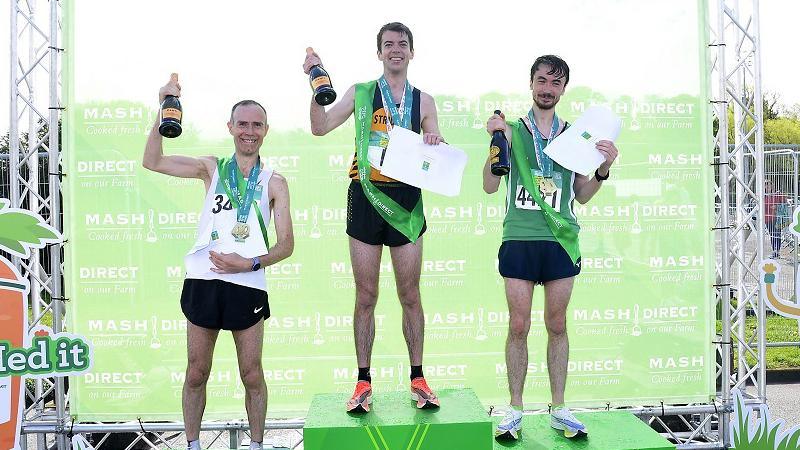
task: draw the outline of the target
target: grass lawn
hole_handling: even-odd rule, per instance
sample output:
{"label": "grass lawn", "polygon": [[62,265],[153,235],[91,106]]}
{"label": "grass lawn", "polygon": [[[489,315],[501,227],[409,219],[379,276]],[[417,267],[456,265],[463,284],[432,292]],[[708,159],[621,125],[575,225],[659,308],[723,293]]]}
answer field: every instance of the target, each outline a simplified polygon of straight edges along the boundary
{"label": "grass lawn", "polygon": [[[800,341],[798,334],[798,321],[773,314],[768,314],[767,318],[766,337],[768,342],[796,342]],[[793,347],[768,347],[766,350],[767,369],[800,369],[800,347],[797,346]],[[756,318],[751,316],[746,318],[746,334],[749,339],[753,334],[756,324]],[[753,358],[748,355],[748,360],[751,365],[755,362]],[[721,332],[721,322],[717,322],[717,331]],[[734,341],[734,352],[736,349]]]}

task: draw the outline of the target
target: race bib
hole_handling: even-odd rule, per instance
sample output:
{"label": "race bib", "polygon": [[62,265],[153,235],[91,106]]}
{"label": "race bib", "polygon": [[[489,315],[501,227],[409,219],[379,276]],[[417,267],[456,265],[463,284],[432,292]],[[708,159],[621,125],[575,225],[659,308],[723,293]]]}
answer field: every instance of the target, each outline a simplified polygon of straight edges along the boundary
{"label": "race bib", "polygon": [[368,146],[368,159],[371,166],[376,169],[381,170],[383,161],[385,155],[386,149],[385,147],[375,146]]}
{"label": "race bib", "polygon": [[[541,210],[541,209],[532,196],[521,183],[517,184],[515,199],[515,207],[519,209],[528,210]],[[560,212],[560,206],[562,193],[562,189],[558,185],[556,191],[550,195],[545,195],[540,191],[543,201],[549,204],[555,211]]]}
{"label": "race bib", "polygon": [[386,151],[389,139],[388,133],[372,131],[370,134],[370,138],[367,155],[371,166],[376,169],[381,170]]}

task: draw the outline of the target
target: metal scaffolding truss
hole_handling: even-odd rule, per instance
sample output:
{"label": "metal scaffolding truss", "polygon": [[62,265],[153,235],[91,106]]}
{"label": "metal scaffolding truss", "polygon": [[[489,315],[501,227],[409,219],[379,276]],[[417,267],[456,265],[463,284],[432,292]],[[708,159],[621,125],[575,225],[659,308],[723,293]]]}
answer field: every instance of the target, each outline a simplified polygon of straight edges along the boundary
{"label": "metal scaffolding truss", "polygon": [[[710,57],[712,96],[711,102],[713,117],[717,126],[714,141],[716,186],[715,191],[715,221],[718,249],[716,253],[716,304],[722,331],[718,338],[717,384],[719,403],[730,407],[732,388],[740,389],[748,404],[759,405],[766,403],[766,335],[765,303],[760,295],[760,263],[763,258],[765,232],[763,202],[764,147],[759,20],[759,1],[718,0],[717,7],[712,9],[716,14],[709,22],[711,28]],[[719,437],[726,448],[730,445],[729,416],[726,412],[719,419]],[[745,326],[747,317],[752,317],[749,328]]]}
{"label": "metal scaffolding truss", "polygon": [[[714,141],[717,176],[715,229],[719,235],[717,300],[723,326],[719,344],[721,359],[718,369],[721,383],[720,402],[730,404],[731,388],[739,388],[751,403],[764,403],[766,399],[765,371],[766,327],[765,304],[760,295],[760,263],[763,258],[765,232],[763,202],[764,147],[758,0],[753,0],[742,8],[736,0],[720,0],[716,25],[712,35],[712,83],[714,90],[712,103],[714,116],[719,125]],[[744,320],[753,315],[755,329],[747,332]]]}
{"label": "metal scaffolding truss", "polygon": [[[717,393],[716,400],[708,404],[651,406],[629,409],[683,449],[729,448],[730,442],[728,425],[732,408],[731,390],[738,387],[751,405],[765,404],[765,307],[760,295],[759,263],[762,259],[765,233],[763,205],[763,129],[758,6],[757,0],[712,0],[708,7],[710,33],[708,75],[712,88],[709,107],[717,130],[713,136],[716,208],[713,232],[716,239],[716,308],[722,331],[715,340]],[[37,0],[11,0],[10,105],[10,198],[13,207],[21,207],[40,213],[53,227],[61,231],[59,125],[63,104],[61,100],[61,57],[64,51],[60,46],[62,7],[58,0],[39,0],[45,7],[37,10]],[[36,449],[43,450],[54,444],[60,450],[69,448],[68,436],[73,433],[136,433],[135,440],[152,446],[174,442],[183,425],[179,423],[152,423],[132,422],[119,424],[73,423],[69,417],[63,378],[36,382],[27,394],[33,404],[27,408],[22,427],[25,435],[35,435]],[[54,331],[61,332],[64,316],[61,244],[37,252],[29,259],[13,261],[31,283],[30,326],[51,318]],[[203,422],[203,430],[229,431],[230,448],[235,448],[246,422]],[[267,429],[298,429],[303,420],[269,422]],[[39,166],[42,153],[47,155],[47,169]],[[97,448],[109,448],[103,437]],[[46,95],[47,109],[40,107]],[[29,444],[23,439],[22,448],[27,449]]]}
{"label": "metal scaffolding truss", "polygon": [[[40,10],[36,0],[12,0],[10,4],[9,149],[9,195],[12,207],[24,208],[39,214],[54,228],[61,230],[59,123],[62,108],[61,93],[61,49],[58,44],[61,33],[61,6],[58,1],[44,2]],[[29,259],[14,258],[13,262],[30,283],[29,326],[33,327],[44,320],[51,323],[56,332],[61,331],[63,315],[62,278],[62,247],[58,244],[33,253]],[[32,400],[32,405],[26,408],[25,415],[28,420],[52,419],[62,424],[66,419],[65,406],[66,400],[63,377],[50,380],[37,380],[31,385],[26,385],[26,398]],[[37,434],[37,448],[46,448],[46,436]],[[58,448],[66,448],[66,435],[57,435]],[[46,408],[44,398],[53,397],[53,408]],[[40,153],[47,154],[46,167],[40,165]]]}

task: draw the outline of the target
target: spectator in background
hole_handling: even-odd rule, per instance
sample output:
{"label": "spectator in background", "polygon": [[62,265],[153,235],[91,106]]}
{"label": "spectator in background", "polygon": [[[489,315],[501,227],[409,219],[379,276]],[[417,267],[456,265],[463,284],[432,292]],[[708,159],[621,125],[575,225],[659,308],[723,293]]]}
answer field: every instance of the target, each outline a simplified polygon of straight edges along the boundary
{"label": "spectator in background", "polygon": [[779,257],[779,253],[781,241],[781,230],[785,224],[781,214],[786,208],[787,199],[785,195],[776,190],[773,181],[769,179],[765,181],[764,192],[764,210],[765,224],[769,233],[772,251],[771,257],[775,258]]}

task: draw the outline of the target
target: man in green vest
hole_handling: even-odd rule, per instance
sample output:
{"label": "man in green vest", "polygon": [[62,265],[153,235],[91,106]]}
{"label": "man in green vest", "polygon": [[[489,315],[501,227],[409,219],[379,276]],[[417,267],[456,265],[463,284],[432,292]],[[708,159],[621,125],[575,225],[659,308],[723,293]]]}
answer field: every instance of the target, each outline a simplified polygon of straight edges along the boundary
{"label": "man in green vest", "polygon": [[[569,125],[556,115],[555,110],[569,80],[569,67],[560,57],[546,54],[536,59],[531,68],[530,77],[533,104],[527,115],[516,121],[506,122],[502,115],[493,115],[486,124],[489,134],[501,129],[511,141],[510,173],[504,177],[508,191],[502,242],[499,252],[499,271],[503,277],[510,317],[506,348],[506,362],[511,401],[508,411],[496,430],[496,437],[517,439],[522,419],[523,391],[528,364],[527,336],[530,328],[532,296],[535,284],[543,284],[545,295],[544,322],[548,333],[547,360],[552,400],[551,427],[562,431],[566,437],[585,436],[589,431],[563,404],[569,355],[566,315],[575,277],[580,271],[580,255],[578,245],[579,227],[573,209],[573,201],[588,202],[599,190],[618,154],[618,150],[611,141],[599,141],[595,146],[605,159],[593,176],[588,177],[572,172],[553,161],[542,150]],[[492,175],[488,159],[483,172],[483,188],[486,193],[496,193],[502,178]]]}
{"label": "man in green vest", "polygon": [[[372,394],[370,364],[375,332],[374,310],[377,302],[381,255],[384,245],[389,247],[396,280],[397,292],[402,308],[402,327],[410,359],[411,394],[418,408],[439,407],[439,400],[427,384],[423,375],[422,364],[424,333],[424,318],[419,289],[422,255],[422,235],[426,230],[420,189],[383,175],[381,169],[388,142],[388,133],[392,127],[400,126],[423,134],[424,143],[433,145],[443,142],[439,129],[435,102],[431,96],[411,86],[407,79],[408,65],[414,56],[412,32],[405,25],[395,22],[384,25],[377,34],[377,56],[383,65],[383,75],[376,81],[351,86],[338,102],[327,110],[312,99],[310,109],[311,130],[314,135],[323,136],[344,123],[351,115],[355,113],[356,149],[349,175],[351,179],[347,197],[347,231],[351,261],[356,289],[354,317],[354,336],[358,369],[358,376],[354,394],[345,406],[348,412],[368,412]],[[307,75],[313,66],[322,64],[317,53],[308,53],[303,66]]]}

